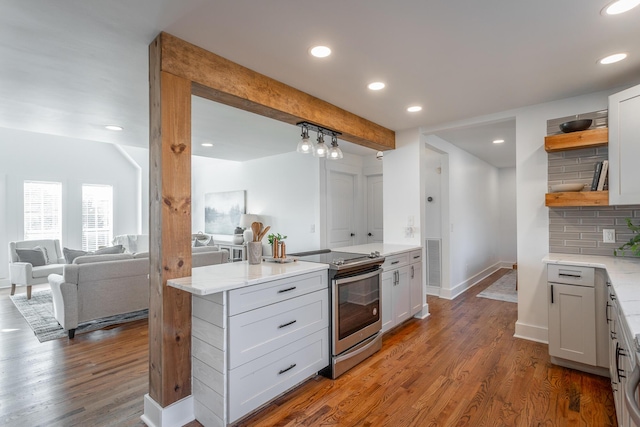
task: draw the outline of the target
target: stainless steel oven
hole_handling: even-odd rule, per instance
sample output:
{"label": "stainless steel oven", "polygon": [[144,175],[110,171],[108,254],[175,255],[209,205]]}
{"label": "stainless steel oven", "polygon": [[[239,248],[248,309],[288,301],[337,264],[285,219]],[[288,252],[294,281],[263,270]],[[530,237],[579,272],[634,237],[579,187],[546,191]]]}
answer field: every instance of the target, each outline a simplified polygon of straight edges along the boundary
{"label": "stainless steel oven", "polygon": [[329,269],[331,320],[330,335],[330,366],[320,373],[331,378],[336,378],[371,355],[380,350],[382,341],[381,294],[381,266],[385,259],[377,252],[368,255],[336,252],[327,250],[297,254],[302,260],[329,264]]}

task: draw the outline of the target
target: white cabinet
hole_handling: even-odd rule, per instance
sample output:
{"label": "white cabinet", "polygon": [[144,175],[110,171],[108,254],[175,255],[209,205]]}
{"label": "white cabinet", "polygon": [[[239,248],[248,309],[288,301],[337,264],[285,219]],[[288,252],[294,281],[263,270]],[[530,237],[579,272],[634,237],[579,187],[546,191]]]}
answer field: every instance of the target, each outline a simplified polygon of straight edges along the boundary
{"label": "white cabinet", "polygon": [[193,388],[195,417],[205,426],[223,426],[234,422],[328,366],[329,362],[329,297],[327,272],[323,270],[236,289],[211,295],[193,297],[192,328]]}
{"label": "white cabinet", "polygon": [[409,266],[404,266],[394,270],[395,279],[393,282],[392,300],[393,308],[394,325],[398,325],[407,320],[411,317],[411,298],[409,277],[410,271]]}
{"label": "white cabinet", "polygon": [[385,332],[407,320],[422,309],[422,249],[386,257],[383,265],[382,284],[382,331]]}
{"label": "white cabinet", "polygon": [[615,205],[640,204],[640,170],[637,166],[637,160],[640,156],[640,85],[609,96],[609,174],[608,178],[609,184],[609,205]]}
{"label": "white cabinet", "polygon": [[626,401],[626,391],[627,383],[630,379],[635,366],[634,343],[625,327],[626,323],[622,313],[618,309],[615,292],[608,282],[607,319],[609,323],[610,335],[610,370],[611,382],[618,424],[621,427],[639,427],[633,420],[630,414],[630,410]]}
{"label": "white cabinet", "polygon": [[424,303],[423,299],[422,270],[422,250],[414,251],[410,254],[411,259],[410,272],[410,281],[411,303],[411,311],[412,315],[421,311]]}
{"label": "white cabinet", "polygon": [[551,356],[592,366],[596,366],[597,362],[596,351],[596,314],[594,269],[587,267],[570,267],[554,265],[548,265],[549,291],[549,325],[548,329],[549,341],[549,352]]}
{"label": "white cabinet", "polygon": [[596,354],[595,289],[591,287],[576,286],[552,283],[550,287],[549,326],[549,354],[553,356],[590,365],[596,365]]}

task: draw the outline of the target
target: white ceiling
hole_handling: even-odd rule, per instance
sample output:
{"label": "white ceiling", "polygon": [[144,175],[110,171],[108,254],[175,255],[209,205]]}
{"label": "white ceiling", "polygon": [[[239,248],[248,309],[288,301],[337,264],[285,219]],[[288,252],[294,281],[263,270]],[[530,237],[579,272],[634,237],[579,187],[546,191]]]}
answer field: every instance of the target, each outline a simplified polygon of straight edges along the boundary
{"label": "white ceiling", "polygon": [[[621,16],[604,17],[599,13],[608,0],[542,0],[531,2],[504,0],[467,1],[403,0],[322,0],[215,0],[83,0],[30,1],[2,0],[0,18],[0,126],[37,132],[145,147],[148,143],[148,44],[162,30],[394,130],[434,125],[640,82],[640,7]],[[629,52],[628,60],[606,67],[596,64],[598,58],[620,51]],[[306,51],[314,44],[325,44],[333,48],[333,55],[325,59],[311,58]],[[381,92],[367,91],[366,84],[374,80],[386,81],[387,87]],[[118,133],[105,131],[104,124],[117,123],[126,129]],[[414,115],[404,111],[410,104],[421,104],[425,110]]]}

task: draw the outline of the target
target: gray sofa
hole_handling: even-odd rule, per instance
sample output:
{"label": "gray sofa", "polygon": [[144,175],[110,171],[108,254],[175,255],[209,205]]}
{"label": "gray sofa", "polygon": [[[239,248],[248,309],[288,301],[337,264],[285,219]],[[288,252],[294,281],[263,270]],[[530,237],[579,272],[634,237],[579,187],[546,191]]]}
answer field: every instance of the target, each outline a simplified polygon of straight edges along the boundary
{"label": "gray sofa", "polygon": [[[109,316],[146,309],[149,305],[149,261],[148,252],[134,254],[87,255],[76,258],[73,263],[64,265],[62,274],[51,274],[48,278],[52,293],[54,317],[68,333],[69,338],[73,338],[77,327],[80,323]],[[192,248],[192,266],[197,267],[228,262],[228,252],[219,250],[215,247]]]}

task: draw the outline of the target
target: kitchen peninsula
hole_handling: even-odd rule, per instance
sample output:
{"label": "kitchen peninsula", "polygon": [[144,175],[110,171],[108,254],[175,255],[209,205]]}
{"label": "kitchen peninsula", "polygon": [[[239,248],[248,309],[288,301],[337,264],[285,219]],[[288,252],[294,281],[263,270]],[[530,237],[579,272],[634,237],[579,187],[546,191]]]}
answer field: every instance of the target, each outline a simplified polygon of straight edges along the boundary
{"label": "kitchen peninsula", "polygon": [[194,409],[196,419],[205,426],[225,426],[235,421],[315,374],[328,365],[328,350],[329,302],[327,265],[307,262],[274,263],[264,262],[254,266],[244,261],[233,263],[194,268],[191,277],[170,280],[167,285],[192,293],[192,366]]}

